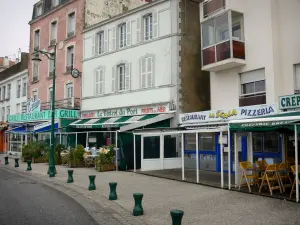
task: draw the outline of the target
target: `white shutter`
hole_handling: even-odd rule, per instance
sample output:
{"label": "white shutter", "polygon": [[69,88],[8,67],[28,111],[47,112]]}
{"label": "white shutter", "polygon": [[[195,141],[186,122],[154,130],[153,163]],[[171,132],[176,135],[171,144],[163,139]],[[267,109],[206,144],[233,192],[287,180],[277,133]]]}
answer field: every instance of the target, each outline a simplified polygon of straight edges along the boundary
{"label": "white shutter", "polygon": [[104,51],[106,54],[109,50],[107,49],[109,49],[108,34],[108,29],[104,31]]}
{"label": "white shutter", "polygon": [[113,66],[112,73],[112,88],[111,86],[112,90],[111,88],[112,93],[116,92],[116,66]]}
{"label": "white shutter", "polygon": [[137,32],[136,30],[137,34],[136,32],[137,38],[136,36],[136,41],[138,44],[141,40],[141,18],[137,18],[137,26],[136,24],[137,28]]}
{"label": "white shutter", "polygon": [[102,69],[98,72],[100,73],[99,76],[99,85],[100,87],[99,88],[100,94],[104,94],[104,71]]}
{"label": "white shutter", "polygon": [[97,33],[95,36],[95,55],[99,55],[100,40],[100,33]]}
{"label": "white shutter", "polygon": [[130,46],[131,44],[131,21],[127,21],[126,24],[126,46]]}
{"label": "white shutter", "polygon": [[95,54],[96,50],[95,47],[96,49],[95,42],[95,36],[98,34],[92,36],[92,56],[95,56],[96,52]]}
{"label": "white shutter", "polygon": [[140,62],[141,64],[141,88],[145,88],[146,86],[146,58],[142,58]]}
{"label": "white shutter", "polygon": [[112,49],[113,51],[116,50],[116,27],[113,27],[113,45]]}
{"label": "white shutter", "polygon": [[153,38],[157,38],[158,36],[158,11],[154,11],[152,14],[153,23],[152,27],[153,25]]}
{"label": "white shutter", "polygon": [[99,93],[99,70],[96,70],[95,77],[95,94],[98,95]]}
{"label": "white shutter", "polygon": [[131,78],[130,80],[131,76],[131,63],[126,63],[125,66],[125,90],[130,90],[131,86],[130,83],[131,85]]}
{"label": "white shutter", "polygon": [[152,87],[152,57],[149,57],[145,59],[147,60],[146,63],[147,69],[146,67],[147,75],[147,87]]}
{"label": "white shutter", "polygon": [[263,69],[259,69],[257,70],[241,73],[241,84],[249,83],[262,80],[265,80],[265,70]]}
{"label": "white shutter", "polygon": [[295,77],[294,82],[295,86],[295,90],[298,90],[296,91],[300,90],[300,64],[296,64],[298,65],[295,65]]}

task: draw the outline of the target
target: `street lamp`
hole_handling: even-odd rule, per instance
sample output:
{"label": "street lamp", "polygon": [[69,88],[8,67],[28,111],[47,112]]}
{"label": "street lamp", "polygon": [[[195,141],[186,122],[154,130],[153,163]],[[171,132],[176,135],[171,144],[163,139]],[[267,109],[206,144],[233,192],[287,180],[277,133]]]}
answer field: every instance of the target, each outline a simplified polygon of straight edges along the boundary
{"label": "street lamp", "polygon": [[39,65],[42,60],[39,56],[39,53],[46,56],[49,60],[53,60],[53,80],[52,93],[51,112],[51,139],[50,148],[49,167],[49,177],[55,177],[56,170],[55,166],[54,149],[54,139],[55,139],[54,135],[55,107],[55,90],[56,66],[56,43],[54,46],[54,52],[52,53],[41,50],[34,50],[32,61],[37,65]]}

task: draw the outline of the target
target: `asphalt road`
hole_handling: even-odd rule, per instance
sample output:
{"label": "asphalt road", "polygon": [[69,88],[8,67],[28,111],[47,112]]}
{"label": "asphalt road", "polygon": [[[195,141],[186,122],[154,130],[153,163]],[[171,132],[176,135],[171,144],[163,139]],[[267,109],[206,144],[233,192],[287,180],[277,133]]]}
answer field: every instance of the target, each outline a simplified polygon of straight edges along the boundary
{"label": "asphalt road", "polygon": [[72,224],[81,225],[97,225],[96,221],[88,214],[84,208],[72,199],[64,194],[49,187],[44,185],[12,173],[5,171],[0,168],[0,225],[74,225]]}

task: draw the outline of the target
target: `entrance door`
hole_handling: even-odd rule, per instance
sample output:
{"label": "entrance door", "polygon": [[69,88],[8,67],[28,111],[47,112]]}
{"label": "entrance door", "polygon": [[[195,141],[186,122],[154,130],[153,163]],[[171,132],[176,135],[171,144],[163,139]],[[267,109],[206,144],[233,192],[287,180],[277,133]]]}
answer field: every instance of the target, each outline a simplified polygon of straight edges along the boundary
{"label": "entrance door", "polygon": [[161,144],[162,146],[161,136],[156,136],[144,135],[143,134],[142,139],[141,148],[142,146],[141,155],[142,160],[141,163],[141,170],[145,171],[146,170],[158,170],[162,168],[163,159],[162,161],[163,156],[161,153],[163,149],[162,148]]}

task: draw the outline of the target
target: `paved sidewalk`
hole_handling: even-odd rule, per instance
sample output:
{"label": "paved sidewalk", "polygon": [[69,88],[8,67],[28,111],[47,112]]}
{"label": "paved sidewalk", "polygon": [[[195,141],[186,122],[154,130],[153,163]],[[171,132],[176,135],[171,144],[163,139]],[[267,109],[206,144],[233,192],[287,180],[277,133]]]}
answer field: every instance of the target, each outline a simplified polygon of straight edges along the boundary
{"label": "paved sidewalk", "polygon": [[[145,215],[140,218],[147,223],[153,225],[164,225],[171,224],[170,210],[175,208],[184,210],[183,224],[200,225],[233,225],[231,224],[256,225],[270,224],[285,225],[300,224],[300,204],[281,200],[246,194],[214,188],[193,184],[164,179],[158,178],[127,172],[97,172],[91,168],[74,168],[74,184],[84,188],[88,188],[88,175],[96,175],[96,184],[97,190],[93,192],[108,198],[109,190],[108,183],[112,181],[118,182],[117,190],[119,199],[115,202],[128,211],[128,217],[132,211],[134,201],[132,195],[135,192],[139,192],[144,193],[143,204]],[[32,164],[33,171],[28,173],[43,175],[47,174],[48,164]],[[61,166],[56,167],[58,173],[54,179],[62,181],[66,181],[68,167]],[[25,163],[20,163],[20,170],[24,171],[27,166]],[[11,158],[9,168],[15,164]],[[4,163],[4,156],[0,156],[1,163]]]}

